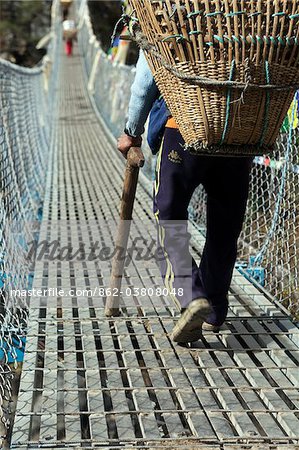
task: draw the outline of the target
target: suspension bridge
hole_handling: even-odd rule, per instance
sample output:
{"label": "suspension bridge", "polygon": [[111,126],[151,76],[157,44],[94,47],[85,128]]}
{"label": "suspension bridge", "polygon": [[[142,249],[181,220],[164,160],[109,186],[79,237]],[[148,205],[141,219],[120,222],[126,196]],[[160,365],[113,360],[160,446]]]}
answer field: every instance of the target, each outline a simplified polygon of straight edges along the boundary
{"label": "suspension bridge", "polygon": [[[228,320],[220,333],[206,332],[203,340],[191,347],[174,345],[169,336],[179,314],[172,300],[164,294],[155,261],[149,258],[141,261],[132,258],[125,271],[120,317],[106,319],[104,310],[111,266],[110,258],[95,258],[94,250],[100,247],[113,248],[124,169],[123,161],[116,151],[115,138],[122,129],[135,69],[113,64],[102,51],[93,33],[86,0],[77,3],[79,34],[73,57],[68,59],[62,52],[61,21],[58,2],[54,2],[52,12],[52,40],[46,57],[39,68],[25,69],[0,60],[1,229],[0,260],[1,299],[0,386],[3,448],[22,449],[47,448],[172,449],[179,448],[224,450],[243,449],[299,449],[299,394],[298,390],[299,328],[293,317],[298,313],[298,242],[299,236],[297,131],[291,123],[287,132],[281,134],[273,159],[257,158],[252,172],[251,191],[245,225],[240,241],[239,264],[235,269],[229,297],[230,305]],[[155,233],[151,210],[152,164],[148,154],[146,169],[140,175],[131,234],[132,242],[151,242]],[[193,256],[198,260],[204,244],[204,192],[198,189],[190,207]],[[21,371],[19,391],[16,396],[16,378]],[[21,294],[26,290],[35,294],[29,297]]]}

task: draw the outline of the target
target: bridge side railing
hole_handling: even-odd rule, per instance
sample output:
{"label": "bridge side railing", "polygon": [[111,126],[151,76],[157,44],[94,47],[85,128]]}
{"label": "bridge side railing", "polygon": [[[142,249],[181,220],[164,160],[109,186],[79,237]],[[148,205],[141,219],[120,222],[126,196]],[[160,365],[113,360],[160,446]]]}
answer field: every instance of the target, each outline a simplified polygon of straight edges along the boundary
{"label": "bridge side railing", "polygon": [[131,67],[118,63],[114,63],[102,49],[99,42],[94,34],[88,10],[87,2],[84,1],[85,8],[82,10],[83,18],[80,29],[79,38],[79,43],[84,59],[85,67],[88,78],[88,87],[89,91],[94,98],[96,104],[100,111],[102,116],[116,138],[123,130],[127,111],[128,102],[130,97],[130,88],[135,76],[135,67]]}
{"label": "bridge side railing", "polygon": [[28,245],[37,237],[45,189],[45,182],[49,157],[51,137],[54,130],[53,118],[56,101],[55,97],[59,50],[60,26],[59,1],[55,0],[52,7],[51,41],[46,55],[38,66],[32,69],[20,67],[0,59],[0,190],[1,194],[0,221],[0,386],[0,418],[4,427],[8,428],[10,413],[7,407],[11,394],[12,371],[23,358],[28,317],[28,305],[26,297],[12,295],[14,290],[26,291],[31,285],[33,268],[27,258]]}

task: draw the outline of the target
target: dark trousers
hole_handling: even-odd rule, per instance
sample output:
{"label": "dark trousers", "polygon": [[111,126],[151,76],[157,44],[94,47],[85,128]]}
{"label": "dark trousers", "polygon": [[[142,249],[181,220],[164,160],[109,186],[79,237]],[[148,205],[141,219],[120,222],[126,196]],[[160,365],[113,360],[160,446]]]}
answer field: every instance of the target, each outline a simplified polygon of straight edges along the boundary
{"label": "dark trousers", "polygon": [[[212,312],[207,321],[215,325],[221,325],[226,318],[228,307],[227,296],[237,255],[237,241],[242,228],[248,195],[249,177],[252,164],[252,158],[236,157],[217,157],[193,155],[183,149],[184,140],[177,129],[166,128],[163,144],[157,160],[156,178],[154,192],[154,211],[158,225],[158,241],[164,257],[160,262],[161,273],[166,286],[170,289],[179,307],[184,308],[194,299],[200,297],[208,298],[212,307]],[[194,191],[202,183],[207,193],[207,231],[204,249],[199,267],[191,256],[189,248],[190,238],[188,231],[188,206]]]}

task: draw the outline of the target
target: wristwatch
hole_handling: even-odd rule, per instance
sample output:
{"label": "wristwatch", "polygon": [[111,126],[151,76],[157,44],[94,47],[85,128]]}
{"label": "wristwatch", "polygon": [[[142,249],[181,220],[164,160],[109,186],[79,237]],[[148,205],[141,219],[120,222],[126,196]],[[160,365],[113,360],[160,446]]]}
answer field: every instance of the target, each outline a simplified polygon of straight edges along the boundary
{"label": "wristwatch", "polygon": [[132,136],[128,130],[127,129],[126,127],[124,130],[124,133],[128,136],[132,138],[136,138],[138,136]]}

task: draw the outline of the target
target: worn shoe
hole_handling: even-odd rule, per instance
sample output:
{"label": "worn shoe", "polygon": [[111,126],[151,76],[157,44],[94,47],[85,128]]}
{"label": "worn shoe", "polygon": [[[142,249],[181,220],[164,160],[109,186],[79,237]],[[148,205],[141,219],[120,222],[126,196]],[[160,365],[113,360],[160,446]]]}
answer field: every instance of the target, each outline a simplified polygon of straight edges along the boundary
{"label": "worn shoe", "polygon": [[194,342],[202,338],[202,326],[204,321],[205,321],[211,310],[209,302],[206,298],[200,298],[192,301],[184,311],[178,321],[173,330],[171,334],[171,339],[175,342],[183,343]]}
{"label": "worn shoe", "polygon": [[208,322],[203,322],[202,326],[202,330],[204,331],[208,331],[215,332],[215,333],[220,331],[220,326],[215,325],[207,323]]}

